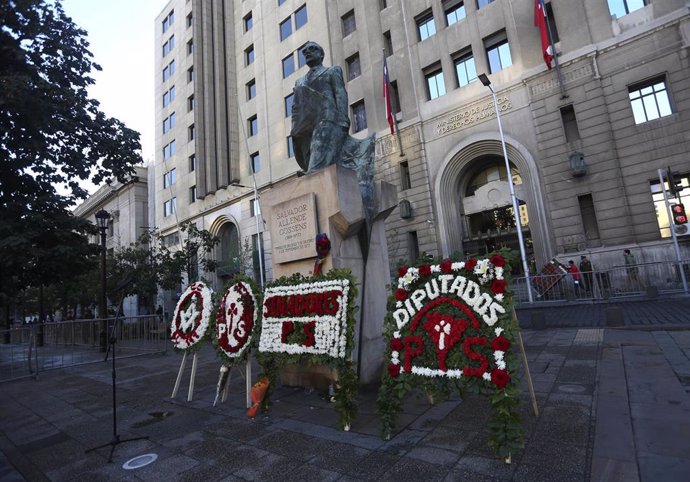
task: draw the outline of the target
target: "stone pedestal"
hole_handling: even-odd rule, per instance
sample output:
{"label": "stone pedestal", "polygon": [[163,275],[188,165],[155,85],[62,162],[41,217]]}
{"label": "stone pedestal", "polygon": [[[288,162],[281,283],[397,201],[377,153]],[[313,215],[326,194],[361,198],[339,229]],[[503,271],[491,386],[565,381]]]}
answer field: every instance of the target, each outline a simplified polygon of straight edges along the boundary
{"label": "stone pedestal", "polygon": [[[277,278],[298,272],[310,276],[316,258],[315,235],[319,232],[326,232],[331,242],[331,252],[323,266],[324,273],[333,268],[349,268],[357,280],[359,293],[356,303],[358,307],[353,358],[358,361],[360,383],[365,384],[379,379],[383,361],[384,342],[382,333],[390,282],[390,271],[384,221],[397,204],[397,195],[394,185],[380,181],[375,183],[375,205],[370,239],[366,239],[365,211],[355,172],[338,165],[332,165],[321,170],[283,182],[263,194],[264,217],[271,233],[271,244],[273,252],[273,277]],[[280,246],[280,255],[276,258],[276,246]],[[308,205],[313,195],[313,208]]]}

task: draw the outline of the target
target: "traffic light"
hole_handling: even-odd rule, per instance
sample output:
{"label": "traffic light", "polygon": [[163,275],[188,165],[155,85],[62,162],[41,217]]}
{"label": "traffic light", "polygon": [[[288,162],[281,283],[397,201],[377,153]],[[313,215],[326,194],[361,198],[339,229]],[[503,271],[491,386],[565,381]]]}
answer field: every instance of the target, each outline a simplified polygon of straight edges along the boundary
{"label": "traffic light", "polygon": [[670,167],[668,167],[666,174],[667,179],[669,188],[669,192],[674,196],[678,196],[678,195],[683,189],[682,183],[682,179],[676,171],[676,173],[672,172]]}
{"label": "traffic light", "polygon": [[673,217],[674,224],[679,225],[688,223],[688,219],[686,214],[685,209],[683,204],[672,204],[671,209]]}

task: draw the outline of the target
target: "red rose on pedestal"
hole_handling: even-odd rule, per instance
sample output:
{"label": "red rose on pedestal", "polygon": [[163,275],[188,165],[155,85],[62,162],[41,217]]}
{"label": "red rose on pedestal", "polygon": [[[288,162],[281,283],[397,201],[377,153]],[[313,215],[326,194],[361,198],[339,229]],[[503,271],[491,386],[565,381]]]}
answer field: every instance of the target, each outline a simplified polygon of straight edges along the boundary
{"label": "red rose on pedestal", "polygon": [[442,273],[443,273],[447,274],[452,272],[452,260],[448,259],[446,259],[441,262],[440,266]]}
{"label": "red rose on pedestal", "polygon": [[397,288],[394,295],[396,300],[401,302],[406,300],[408,296],[408,292],[406,290],[402,288]]}
{"label": "red rose on pedestal", "polygon": [[500,294],[505,292],[506,283],[505,280],[493,280],[491,284],[490,288],[492,292],[496,294]]}
{"label": "red rose on pedestal", "polygon": [[473,271],[476,266],[477,262],[477,260],[473,258],[469,258],[465,263],[465,269],[469,271]]}
{"label": "red rose on pedestal", "polygon": [[494,369],[491,374],[491,380],[497,388],[502,389],[510,382],[510,377],[508,373],[504,370]]}
{"label": "red rose on pedestal", "polygon": [[511,344],[510,340],[505,337],[501,335],[493,339],[491,346],[493,351],[501,351],[506,352],[510,348]]}
{"label": "red rose on pedestal", "polygon": [[506,262],[504,257],[500,255],[495,255],[490,258],[491,265],[492,264],[497,267],[501,267],[505,266]]}
{"label": "red rose on pedestal", "polygon": [[400,371],[400,365],[393,364],[389,364],[388,367],[388,372],[391,377],[396,377],[399,375]]}
{"label": "red rose on pedestal", "polygon": [[423,265],[419,267],[419,274],[422,276],[427,276],[431,275],[431,267],[428,265]]}

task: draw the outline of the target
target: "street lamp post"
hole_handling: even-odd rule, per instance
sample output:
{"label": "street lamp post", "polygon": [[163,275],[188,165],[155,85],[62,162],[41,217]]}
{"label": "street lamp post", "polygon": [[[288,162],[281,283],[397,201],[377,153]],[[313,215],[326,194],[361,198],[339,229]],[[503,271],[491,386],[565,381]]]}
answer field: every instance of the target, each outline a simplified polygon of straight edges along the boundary
{"label": "street lamp post", "polygon": [[519,211],[519,205],[515,194],[515,190],[512,178],[511,170],[509,161],[499,112],[499,108],[496,94],[487,75],[479,73],[478,78],[484,86],[488,87],[492,94],[499,131],[500,137],[510,190],[517,230],[521,258],[525,275],[528,298],[529,302],[533,303],[533,297],[528,265],[525,248]]}
{"label": "street lamp post", "polygon": [[99,310],[99,317],[101,318],[100,329],[100,352],[106,352],[107,348],[107,337],[106,333],[107,327],[106,323],[107,311],[106,280],[106,236],[110,215],[106,210],[102,209],[95,214],[98,228],[100,232],[101,248],[101,292]]}

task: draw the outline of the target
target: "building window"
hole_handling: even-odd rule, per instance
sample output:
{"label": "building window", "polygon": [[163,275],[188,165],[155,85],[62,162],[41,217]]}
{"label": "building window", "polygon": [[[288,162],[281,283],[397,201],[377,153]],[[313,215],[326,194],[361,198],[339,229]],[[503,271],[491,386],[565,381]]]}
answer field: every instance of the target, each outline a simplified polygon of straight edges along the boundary
{"label": "building window", "polygon": [[564,134],[567,142],[573,142],[580,139],[580,135],[576,118],[573,105],[569,105],[561,108],[560,110],[563,126]]}
{"label": "building window", "polygon": [[287,78],[290,75],[295,72],[294,56],[295,55],[291,54],[283,59],[282,60],[282,68],[283,78]]}
{"label": "building window", "polygon": [[298,63],[298,68],[300,68],[306,65],[306,59],[303,54],[302,49],[303,51],[304,44],[297,49]]}
{"label": "building window", "polygon": [[600,238],[597,220],[592,195],[590,194],[578,196],[578,200],[585,237],[587,243],[587,247],[597,246],[600,245]]}
{"label": "building window", "polygon": [[438,68],[425,74],[425,78],[427,87],[427,91],[428,99],[431,100],[439,97],[445,95],[446,92],[442,69]]}
{"label": "building window", "polygon": [[173,10],[163,19],[162,24],[162,30],[164,34],[173,24],[174,22],[174,10]]}
{"label": "building window", "polygon": [[380,10],[385,10],[383,9],[387,8],[387,0],[379,0],[379,4]]}
{"label": "building window", "polygon": [[189,188],[190,195],[190,203],[192,203],[196,202],[197,198],[197,190],[195,185]]}
{"label": "building window", "polygon": [[194,154],[188,157],[189,164],[189,171],[192,172],[196,170],[196,158]]}
{"label": "building window", "polygon": [[409,165],[407,161],[402,161],[399,166],[401,189],[406,190],[411,188],[411,180],[410,176]]}
{"label": "building window", "polygon": [[454,60],[458,87],[462,87],[478,79],[477,76],[474,58],[470,52],[459,56]]}
{"label": "building window", "polygon": [[[668,212],[660,186],[658,178],[650,183],[651,190],[661,239],[671,237],[670,226],[673,221],[669,221]],[[684,205],[687,210],[690,205],[690,174],[686,174],[682,175],[674,175],[674,180],[677,186],[679,181],[682,188],[680,194],[680,203]],[[668,192],[669,185],[666,180],[664,185]],[[672,203],[677,203],[678,200],[668,199]]]}
{"label": "building window", "polygon": [[494,0],[477,0],[477,8],[480,9],[490,4],[491,2],[492,4]]}
{"label": "building window", "polygon": [[248,132],[250,138],[258,133],[258,119],[256,114],[248,119]]}
{"label": "building window", "polygon": [[391,33],[390,31],[387,31],[383,33],[384,46],[384,55],[387,57],[393,54],[393,46],[392,42]]}
{"label": "building window", "polygon": [[250,217],[255,217],[260,214],[261,214],[260,204],[256,198],[250,200]]}
{"label": "building window", "polygon": [[291,117],[292,115],[292,111],[294,100],[294,94],[290,94],[284,98],[285,114],[286,117]]}
{"label": "building window", "polygon": [[307,10],[306,4],[299,8],[295,12],[295,30],[299,29],[307,23],[308,19]]}
{"label": "building window", "polygon": [[281,41],[285,40],[287,38],[292,34],[292,24],[291,17],[288,17],[288,18],[281,22],[280,25],[280,37]]}
{"label": "building window", "polygon": [[172,140],[171,142],[164,146],[163,150],[163,154],[164,160],[167,160],[175,154],[176,147],[175,146],[175,140]]}
{"label": "building window", "polygon": [[361,70],[359,54],[357,53],[346,59],[347,69],[347,77],[348,81],[353,79],[361,75]]}
{"label": "building window", "polygon": [[171,102],[175,99],[175,86],[172,86],[170,89],[163,94],[163,107],[166,107]]}
{"label": "building window", "polygon": [[245,33],[252,29],[253,24],[253,21],[252,12],[249,12],[243,19]]}
{"label": "building window", "polygon": [[559,42],[559,37],[554,16],[552,4],[550,1],[549,3],[545,3],[548,24],[549,30],[551,37],[551,42],[555,43]]}
{"label": "building window", "polygon": [[186,47],[187,56],[193,54],[193,39],[191,39],[187,42]]}
{"label": "building window", "polygon": [[195,106],[195,102],[194,95],[193,93],[192,95],[188,97],[187,102],[187,108],[188,112],[193,111]]}
{"label": "building window", "polygon": [[186,20],[186,24],[187,28],[191,28],[193,25],[193,16],[191,12],[187,15]]}
{"label": "building window", "polygon": [[194,124],[193,124],[188,127],[188,141],[190,142],[194,140],[195,138],[195,128]]}
{"label": "building window", "polygon": [[187,82],[190,83],[194,81],[194,69],[192,65],[187,71]]}
{"label": "building window", "polygon": [[408,263],[411,265],[417,263],[419,256],[419,246],[417,233],[416,231],[412,231],[407,233],[407,243]]}
{"label": "building window", "polygon": [[282,5],[286,0],[278,0],[278,6]]}
{"label": "building window", "polygon": [[390,84],[390,89],[392,100],[392,107],[393,113],[397,114],[397,113],[401,112],[401,106],[399,94],[399,90],[397,85],[397,81],[391,81]]}
{"label": "building window", "polygon": [[416,21],[419,39],[420,42],[432,36],[436,33],[434,18],[432,12],[429,10],[417,18]]}
{"label": "building window", "polygon": [[164,217],[168,217],[176,212],[176,197],[173,197],[173,198],[169,200],[164,202]]}
{"label": "building window", "polygon": [[505,32],[500,32],[485,40],[485,46],[487,53],[490,73],[495,73],[512,65],[512,61],[509,44]]}
{"label": "building window", "polygon": [[672,114],[668,92],[664,75],[642,83],[629,87],[629,96],[636,125],[667,116]]}
{"label": "building window", "polygon": [[171,35],[169,39],[163,44],[162,49],[162,54],[164,58],[173,48],[174,46],[174,35]]}
{"label": "building window", "polygon": [[174,127],[176,118],[176,116],[175,112],[174,112],[164,119],[163,124],[163,132],[164,134]]}
{"label": "building window", "polygon": [[245,50],[245,61],[247,66],[252,64],[253,63],[255,58],[254,47],[255,46],[251,45]]}
{"label": "building window", "polygon": [[294,147],[293,140],[291,136],[288,136],[287,139],[287,149],[289,159],[294,157]]}
{"label": "building window", "polygon": [[448,26],[449,26],[458,22],[466,17],[466,12],[464,2],[456,2],[453,4],[449,2],[444,3],[445,11],[446,22]]}
{"label": "building window", "polygon": [[632,12],[642,8],[650,1],[646,0],[608,0],[608,4],[611,15],[614,15],[619,18],[624,16]]}
{"label": "building window", "polygon": [[367,128],[367,123],[365,105],[364,100],[361,100],[351,105],[353,124],[353,132],[358,132],[363,130]]}
{"label": "building window", "polygon": [[173,59],[163,70],[163,79],[164,83],[166,81],[174,74],[175,70],[175,62]]}
{"label": "building window", "polygon": [[246,85],[247,96],[247,100],[249,100],[253,99],[256,95],[256,84],[255,79],[250,80]]}
{"label": "building window", "polygon": [[253,174],[259,172],[260,168],[261,168],[259,152],[256,152],[250,155],[250,162]]}
{"label": "building window", "polygon": [[356,30],[356,22],[355,17],[354,10],[352,10],[347,13],[341,17],[342,22],[342,26],[343,36],[344,37],[348,36]]}
{"label": "building window", "polygon": [[176,169],[174,168],[164,174],[163,180],[164,182],[162,187],[167,188],[171,186],[175,183],[176,179]]}

